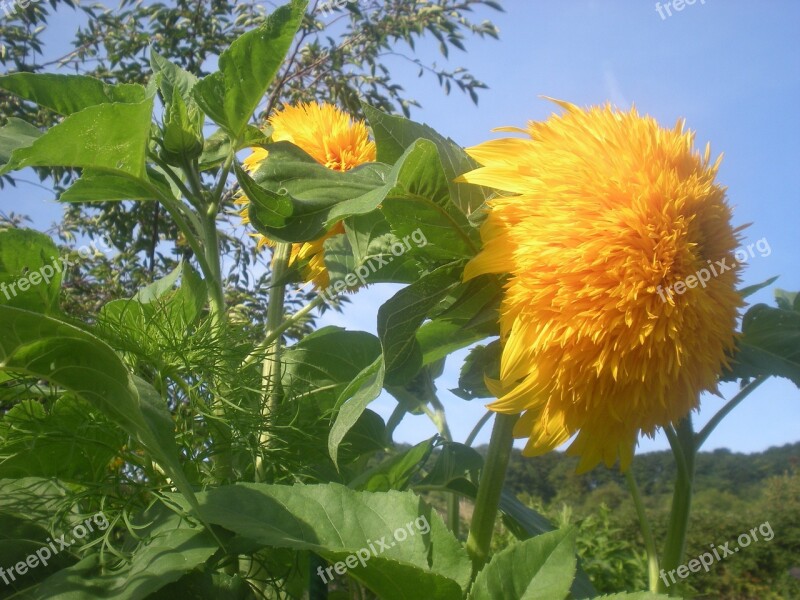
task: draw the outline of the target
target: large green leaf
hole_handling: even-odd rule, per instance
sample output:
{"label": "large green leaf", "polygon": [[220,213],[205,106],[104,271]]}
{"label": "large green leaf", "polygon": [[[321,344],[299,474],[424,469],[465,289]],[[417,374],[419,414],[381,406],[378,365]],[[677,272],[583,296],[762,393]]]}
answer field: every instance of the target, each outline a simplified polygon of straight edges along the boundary
{"label": "large green leaf", "polygon": [[15,73],[0,77],[0,87],[16,95],[50,109],[62,115],[70,115],[89,107],[107,103],[142,103],[146,96],[145,88],[138,84],[124,84],[110,85],[92,77],[81,75],[68,75],[44,73]]}
{"label": "large green leaf", "polygon": [[144,179],[133,179],[127,176],[110,173],[98,172],[86,169],[78,180],[59,195],[59,201],[72,203],[85,202],[100,202],[130,200],[144,201],[157,200],[163,197],[169,198],[173,196],[169,186],[160,182]]}
{"label": "large green leaf", "polygon": [[151,98],[139,103],[116,103],[91,106],[68,116],[60,123],[51,128],[31,144],[14,150],[8,163],[0,169],[0,174],[30,166],[54,166],[77,167],[116,172],[143,180],[145,173],[145,159],[150,130],[153,102]]}
{"label": "large green leaf", "polygon": [[59,257],[59,251],[49,236],[32,230],[11,228],[0,231],[0,305],[13,306],[47,314],[51,314],[57,312],[64,264]]}
{"label": "large green leaf", "polygon": [[261,26],[242,35],[219,57],[219,70],[195,84],[193,92],[195,99],[207,115],[230,132],[233,138],[238,140],[284,60],[302,20],[307,6],[306,0],[292,0],[289,4],[276,9]]}
{"label": "large green leaf", "polygon": [[427,125],[416,123],[402,117],[388,114],[365,104],[363,107],[376,140],[378,160],[389,164],[393,163],[419,138],[430,140],[436,145],[449,188],[452,201],[465,214],[470,215],[485,202],[487,195],[481,187],[453,181],[459,176],[479,166],[455,142],[443,136]]}
{"label": "large green leaf", "polygon": [[133,555],[131,561],[118,571],[110,571],[100,567],[97,554],[91,555],[78,563],[51,576],[36,588],[32,598],[46,600],[84,600],[88,598],[100,599],[135,600],[146,598],[151,594],[201,565],[217,550],[218,546],[209,532],[199,529],[177,528],[155,537],[136,551]]}
{"label": "large green leaf", "polygon": [[6,369],[40,378],[74,393],[87,401],[141,442],[190,502],[194,502],[193,491],[181,468],[174,436],[174,424],[162,398],[149,384],[130,374],[113,349],[96,337],[70,324],[32,312],[0,305],[0,370]]}
{"label": "large green leaf", "polygon": [[473,257],[481,247],[478,230],[469,223],[466,215],[452,200],[447,176],[443,169],[438,148],[429,140],[420,139],[414,142],[402,159],[402,171],[398,174],[397,185],[386,193],[383,199],[382,211],[396,236],[403,238],[416,234],[426,242],[411,250],[442,260]]}
{"label": "large green leaf", "polygon": [[495,555],[477,576],[468,596],[469,600],[494,600],[498,598],[505,600],[564,600],[568,595],[576,570],[575,538],[578,532],[573,528],[551,532],[514,544]]}
{"label": "large green leaf", "polygon": [[380,344],[377,338],[370,333],[358,331],[347,331],[337,327],[329,326],[316,331],[283,352],[282,360],[284,365],[282,375],[282,387],[315,399],[317,407],[331,409],[339,402],[341,396],[362,371],[374,363],[380,356]]}
{"label": "large green leaf", "polygon": [[418,330],[434,306],[459,282],[456,273],[458,265],[445,265],[426,275],[414,283],[402,289],[379,308],[378,315],[378,333],[383,349],[387,381],[393,384],[401,384],[410,380],[418,371],[422,364],[422,353],[415,336]]}
{"label": "large green leaf", "polygon": [[292,203],[290,215],[280,227],[270,226],[268,217],[261,218],[259,206],[252,207],[251,217],[255,217],[253,224],[263,233],[273,239],[289,242],[307,241],[318,237],[333,224],[351,215],[368,213],[378,206],[382,197],[381,191],[386,184],[389,169],[386,165],[370,163],[345,172],[341,172],[326,168],[301,149],[287,142],[281,142],[269,145],[269,155],[253,175],[254,180],[266,189],[283,196]]}
{"label": "large green leaf", "polygon": [[287,219],[292,213],[293,209],[291,200],[287,196],[276,193],[259,185],[237,164],[234,168],[238,183],[249,200],[248,211],[249,217],[262,226],[283,227]]}
{"label": "large green leaf", "polygon": [[791,306],[782,296],[784,308],[776,308],[763,304],[756,304],[748,310],[742,321],[742,335],[737,341],[737,351],[734,356],[731,371],[725,374],[725,379],[730,380],[763,376],[778,376],[787,378],[800,388],[800,307]]}
{"label": "large green leaf", "polygon": [[[282,547],[313,551],[334,564],[353,554],[348,574],[366,585],[384,600],[432,598],[439,600],[461,599],[470,579],[471,564],[462,546],[447,530],[440,517],[410,492],[369,493],[355,491],[336,484],[287,486],[259,484],[237,484],[214,489],[199,495],[204,519],[266,546]],[[358,552],[370,554],[362,563],[355,558]],[[332,570],[334,578],[341,577]]]}

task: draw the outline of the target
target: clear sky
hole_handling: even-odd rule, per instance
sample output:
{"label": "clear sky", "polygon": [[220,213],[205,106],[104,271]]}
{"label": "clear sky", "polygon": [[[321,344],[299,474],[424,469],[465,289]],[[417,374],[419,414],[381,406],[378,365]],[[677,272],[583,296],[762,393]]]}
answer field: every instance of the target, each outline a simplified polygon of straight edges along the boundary
{"label": "clear sky", "polygon": [[[671,2],[659,13],[654,2],[635,0],[602,2],[589,0],[505,0],[505,13],[486,12],[500,28],[501,40],[467,40],[468,54],[454,53],[451,58],[452,66],[464,64],[491,88],[482,92],[478,108],[457,92],[444,97],[433,78],[416,78],[416,70],[400,61],[395,64],[400,82],[423,106],[412,114],[466,147],[496,136],[489,130],[502,125],[524,125],[528,119],[544,119],[556,108],[539,96],[551,96],[582,105],[610,102],[625,109],[634,104],[667,127],[683,116],[702,147],[710,141],[713,154],[725,153],[718,179],[727,187],[736,225],[748,223],[745,244],[766,238],[770,251],[765,257],[757,253],[744,272],[745,286],[780,274],[776,287],[800,291],[800,275],[795,259],[800,253],[800,181],[796,175],[800,158],[800,52],[800,3],[793,1],[697,0],[677,12]],[[800,440],[800,391],[786,380],[773,380],[759,388],[720,425],[703,449],[726,447],[736,451],[749,452]],[[481,401],[464,402],[446,391],[456,385],[463,353],[450,357],[444,376],[437,382],[455,438],[462,441],[485,410]],[[52,202],[52,194],[23,185],[16,190],[0,190],[0,210],[30,213],[42,230],[58,217],[60,208]],[[356,295],[344,315],[327,314],[323,322],[374,332],[377,308],[393,293],[389,286],[378,286]],[[424,417],[410,417],[397,429],[397,441],[414,442],[428,437],[436,431]],[[695,419],[698,426],[708,420],[724,401],[709,396]],[[371,406],[386,418],[395,405],[392,399],[384,396]],[[667,448],[664,436],[642,441],[640,451]],[[772,288],[752,297],[752,301],[772,303]],[[728,398],[736,391],[727,385],[722,392]],[[477,442],[488,441],[488,426]],[[59,13],[69,20],[69,10],[61,8]]]}

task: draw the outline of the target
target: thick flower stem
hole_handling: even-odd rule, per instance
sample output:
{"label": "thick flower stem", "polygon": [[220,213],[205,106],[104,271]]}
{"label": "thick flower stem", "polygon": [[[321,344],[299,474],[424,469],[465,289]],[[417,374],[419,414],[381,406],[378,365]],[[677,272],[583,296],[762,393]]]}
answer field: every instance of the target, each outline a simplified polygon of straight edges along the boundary
{"label": "thick flower stem", "polygon": [[648,562],[648,577],[649,591],[654,592],[658,591],[659,581],[659,566],[657,552],[655,543],[651,528],[645,512],[644,507],[635,477],[631,466],[625,474],[627,483],[635,506],[645,544]]}
{"label": "thick flower stem", "polygon": [[262,367],[262,385],[263,391],[261,418],[265,428],[262,432],[259,439],[259,453],[256,459],[255,476],[257,482],[265,480],[265,472],[264,451],[270,444],[270,424],[275,415],[279,399],[280,363],[281,335],[273,335],[281,327],[284,311],[284,304],[286,287],[285,280],[288,269],[291,250],[291,245],[287,243],[279,243],[276,247],[272,263],[272,284],[268,298],[267,315],[265,338],[272,340],[267,348]]}
{"label": "thick flower stem", "polygon": [[498,507],[513,444],[513,429],[520,415],[496,414],[487,455],[485,459],[466,548],[473,562],[473,575],[477,573],[488,560]]}
{"label": "thick flower stem", "polygon": [[[674,430],[670,427],[665,428],[677,465],[677,474],[670,515],[670,519],[665,547],[663,552],[662,569],[666,574],[675,569],[682,563],[684,553],[691,507],[696,451],[695,439],[690,416],[686,416]],[[659,591],[665,593],[678,594],[679,590],[674,585],[670,588],[663,578],[659,583]]]}

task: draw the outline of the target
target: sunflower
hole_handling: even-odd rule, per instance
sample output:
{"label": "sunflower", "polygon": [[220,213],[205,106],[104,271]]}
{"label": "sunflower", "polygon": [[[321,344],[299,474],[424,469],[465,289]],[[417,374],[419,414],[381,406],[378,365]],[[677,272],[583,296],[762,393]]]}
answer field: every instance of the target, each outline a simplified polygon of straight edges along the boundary
{"label": "sunflower", "polygon": [[[376,159],[376,148],[374,142],[370,141],[368,129],[363,121],[355,120],[335,106],[327,103],[303,103],[296,106],[286,106],[272,115],[269,120],[273,130],[272,141],[288,141],[299,147],[321,164],[335,171],[345,171]],[[324,241],[345,231],[340,221],[317,240],[292,245],[290,264],[300,261],[304,280],[311,283],[318,289],[325,289],[331,283],[324,259]],[[252,148],[252,154],[243,161],[244,169],[253,173],[267,157],[268,151],[262,148]],[[248,198],[242,196],[234,202],[243,206],[239,212],[243,224],[249,224]],[[253,234],[259,248],[273,243],[261,234]]]}
{"label": "sunflower", "polygon": [[502,352],[500,380],[489,382],[498,399],[488,406],[498,413],[521,414],[513,435],[529,438],[523,454],[533,456],[549,452],[577,434],[567,452],[580,457],[579,472],[587,471],[602,461],[609,467],[619,458],[622,471],[630,465],[639,434],[653,435],[657,427],[676,423],[698,406],[701,391],[717,392],[717,379],[734,344],[736,319],[742,302],[735,289],[739,279],[733,254],[740,240],[722,187],[715,182],[721,157],[712,163],[708,145],[703,155],[694,149],[694,134],[680,122],[672,129],[663,129],[650,117],[605,106],[584,109],[557,100],[565,112],[541,122],[529,122],[527,129],[501,128],[527,136],[485,142],[467,151],[482,166],[462,176],[462,180],[504,192],[488,203],[488,215],[480,230],[484,248],[465,268],[465,280],[484,274],[507,274],[500,314]]}

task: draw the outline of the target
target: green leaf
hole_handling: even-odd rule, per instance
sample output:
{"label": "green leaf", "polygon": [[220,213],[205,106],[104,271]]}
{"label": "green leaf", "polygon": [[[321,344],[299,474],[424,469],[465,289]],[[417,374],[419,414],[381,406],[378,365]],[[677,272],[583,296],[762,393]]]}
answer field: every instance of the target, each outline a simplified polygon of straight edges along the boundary
{"label": "green leaf", "polygon": [[174,197],[169,187],[143,179],[135,179],[127,176],[94,171],[86,169],[79,178],[66,190],[61,193],[58,199],[63,202],[75,203],[84,202],[98,202],[132,200],[144,201],[157,200],[164,196],[168,198]]}
{"label": "green leaf", "polygon": [[426,125],[416,123],[402,117],[387,114],[365,104],[363,108],[375,136],[378,156],[378,161],[392,164],[419,138],[430,140],[436,145],[450,191],[451,200],[464,214],[470,215],[486,202],[488,194],[483,188],[465,183],[458,183],[454,181],[457,177],[478,167],[477,163],[468,156],[457,144]]}
{"label": "green leaf", "polygon": [[419,245],[417,252],[442,260],[468,258],[476,255],[480,247],[479,231],[470,224],[465,214],[452,200],[447,177],[442,167],[439,151],[432,141],[420,139],[412,144],[402,158],[402,170],[398,173],[397,185],[382,198],[382,211],[391,226],[393,233],[402,238],[416,234],[426,242]]}
{"label": "green leaf", "polygon": [[[381,203],[383,189],[386,184],[389,167],[374,163],[365,164],[345,172],[341,172],[326,168],[298,147],[287,142],[281,142],[269,145],[269,155],[253,175],[254,180],[265,188],[286,197],[293,205],[291,216],[282,227],[271,227],[266,224],[259,231],[270,238],[287,242],[300,242],[316,239],[332,225],[349,216],[371,212]],[[259,215],[256,209],[257,220]]]}
{"label": "green leaf", "polygon": [[30,146],[17,148],[12,154],[10,161],[0,169],[0,174],[30,166],[51,166],[80,167],[115,172],[143,179],[145,174],[145,158],[150,132],[150,122],[152,114],[152,98],[140,103],[124,104],[120,103],[91,106],[68,116],[37,139]]}
{"label": "green leaf", "polygon": [[786,310],[791,310],[796,312],[800,312],[800,293],[796,292],[790,292],[781,289],[777,289],[774,291],[776,302],[779,308]]}
{"label": "green leaf", "polygon": [[97,554],[93,554],[76,564],[53,575],[36,588],[33,598],[53,600],[82,600],[87,598],[125,600],[136,600],[146,598],[152,593],[206,562],[219,547],[209,533],[200,529],[178,528],[157,536],[141,547],[133,554],[131,561],[120,570],[112,571],[100,567]]}
{"label": "green leaf", "polygon": [[470,476],[477,481],[477,475],[483,465],[483,457],[474,449],[463,444],[452,442],[445,442],[431,470],[419,484],[422,489],[428,486],[448,486],[453,480]]}
{"label": "green leaf", "polygon": [[469,600],[494,600],[498,598],[505,600],[564,600],[567,596],[576,571],[575,539],[578,532],[573,528],[548,533],[514,544],[495,555],[490,562],[478,575],[468,597]]}
{"label": "green leaf", "polygon": [[68,502],[66,489],[52,479],[45,479],[37,477],[25,477],[17,479],[0,479],[0,513],[22,517],[39,522],[49,522],[65,503]]}
{"label": "green leaf", "polygon": [[[731,380],[764,376],[777,376],[789,378],[796,386],[800,387],[800,310],[770,307],[764,304],[758,304],[751,307],[744,316],[742,323],[742,334],[737,341],[737,351],[734,356],[730,371],[724,375],[724,380]],[[783,296],[784,306],[788,306],[787,296]]]}
{"label": "green leaf", "polygon": [[[388,224],[378,210],[368,214],[355,216],[345,220],[345,235],[334,235],[324,241],[324,259],[331,283],[325,293],[331,298],[348,289],[356,289],[362,286],[380,282],[403,283],[411,283],[419,277],[419,269],[415,261],[411,260],[404,254],[392,254],[390,249],[394,242],[403,243],[388,231]],[[352,227],[362,227],[361,221],[369,221],[376,218],[386,226],[386,235],[381,238],[368,239],[358,234],[351,236]],[[356,247],[351,242],[355,236]],[[363,241],[368,247],[360,246]]]}
{"label": "green leaf", "polygon": [[422,323],[434,307],[459,282],[453,264],[441,267],[401,290],[379,308],[378,315],[378,334],[381,341],[386,369],[387,381],[393,384],[401,384],[411,379],[422,365],[422,353],[415,336]]}
{"label": "green leaf", "polygon": [[418,331],[416,337],[421,349],[423,365],[429,364],[447,357],[452,352],[466,347],[473,343],[484,339],[491,334],[481,329],[471,329],[458,322],[437,319],[433,319],[422,325]]}
{"label": "green leaf", "polygon": [[66,75],[43,73],[16,73],[0,77],[0,87],[16,95],[50,109],[62,115],[70,115],[96,105],[111,103],[126,103],[135,104],[142,103],[146,97],[145,88],[138,84],[126,84],[110,85],[92,77],[80,75]]}
{"label": "green leaf", "polygon": [[15,228],[0,230],[0,305],[11,306],[52,315],[58,311],[58,301],[61,285],[63,264],[59,257],[59,251],[49,236],[32,230]]}
{"label": "green leaf", "polygon": [[[259,484],[237,484],[218,488],[199,495],[204,517],[210,522],[267,546],[313,551],[332,563],[345,560],[350,555],[370,553],[363,566],[358,560],[347,570],[348,575],[362,582],[384,600],[431,598],[439,600],[461,599],[470,579],[471,564],[463,547],[447,530],[440,517],[411,492],[370,493],[354,491],[337,484],[288,486]],[[341,576],[332,571],[334,579]]]}
{"label": "green leaf", "polygon": [[752,285],[739,290],[739,294],[740,294],[742,298],[746,298],[762,289],[767,287],[775,282],[779,278],[778,276],[774,276],[761,283]]}
{"label": "green leaf", "polygon": [[168,293],[172,291],[182,272],[185,263],[179,263],[170,273],[165,276],[142,288],[134,295],[133,299],[143,304],[148,304],[162,298]]}
{"label": "green leaf", "polygon": [[494,395],[486,388],[485,377],[499,380],[499,374],[502,348],[498,339],[485,346],[479,345],[472,349],[465,360],[459,376],[458,387],[449,391],[462,399],[469,400],[477,398],[490,398]]}
{"label": "green leaf", "polygon": [[[316,400],[316,407],[323,412],[337,406],[343,393],[362,372],[365,368],[369,368],[380,355],[380,343],[374,335],[359,331],[347,331],[337,327],[330,326],[317,330],[283,352],[282,388],[294,391]],[[344,347],[348,352],[341,352]]]}
{"label": "green leaf", "polygon": [[161,152],[165,160],[170,164],[181,165],[198,157],[202,154],[204,145],[202,129],[204,122],[204,116],[194,101],[186,102],[181,93],[173,95],[170,103],[166,105],[163,121],[163,146]]}
{"label": "green leaf", "polygon": [[374,492],[383,492],[391,490],[405,490],[411,478],[418,473],[431,454],[436,437],[434,436],[398,454],[388,458],[351,481],[347,486],[353,489]]}
{"label": "green leaf", "polygon": [[0,169],[8,163],[14,150],[18,148],[29,146],[43,134],[39,129],[18,118],[10,117],[5,125],[0,130]]}
{"label": "green leaf", "polygon": [[98,338],[67,323],[31,312],[0,305],[0,370],[6,369],[45,379],[53,385],[61,386],[87,401],[141,442],[190,502],[194,502],[193,491],[181,468],[174,436],[174,423],[163,399],[149,384],[130,374],[115,352]]}
{"label": "green leaf", "polygon": [[219,58],[219,70],[200,81],[194,87],[193,92],[196,100],[209,117],[229,131],[234,139],[238,140],[283,62],[303,18],[307,5],[306,0],[293,0],[288,4],[280,7],[267,17],[263,25],[240,36]]}
{"label": "green leaf", "polygon": [[0,477],[19,477],[27,475],[46,477],[55,477],[63,481],[81,482],[102,480],[107,474],[109,463],[126,442],[127,438],[94,412],[88,404],[72,395],[67,394],[58,399],[48,412],[38,400],[26,400],[16,405],[8,411],[0,422]]}
{"label": "green leaf", "polygon": [[171,104],[175,95],[181,96],[185,99],[189,99],[193,88],[199,80],[196,76],[173,63],[150,47],[150,64],[153,72],[156,76],[158,87],[162,94],[167,105]]}
{"label": "green leaf", "polygon": [[278,194],[260,186],[237,164],[234,167],[237,180],[249,201],[248,212],[251,221],[261,229],[268,227],[284,227],[287,217],[291,216],[293,208],[291,200],[287,196]]}
{"label": "green leaf", "polygon": [[339,447],[346,435],[356,423],[368,405],[380,395],[383,386],[384,376],[383,356],[379,356],[373,363],[363,369],[341,393],[337,404],[341,405],[330,431],[328,442],[328,453],[338,469],[338,459]]}
{"label": "green leaf", "polygon": [[[155,356],[157,362],[165,358],[164,347],[170,346],[177,336],[183,336],[201,315],[207,301],[206,284],[189,263],[181,263],[168,275],[139,290],[133,298],[113,300],[102,306],[97,319],[97,332],[115,346],[128,349],[132,346],[140,350],[143,354]],[[179,276],[182,284],[178,290],[173,290]]]}
{"label": "green leaf", "polygon": [[[46,540],[50,539],[50,532],[39,524],[34,522],[29,519],[0,513],[0,565],[6,568],[13,566],[43,548],[47,548]],[[33,584],[74,563],[75,559],[70,553],[53,554],[49,548],[46,552],[42,551],[41,556],[51,555],[46,564],[39,562],[34,569],[29,569],[25,575],[20,577],[18,571],[13,581],[8,575],[7,569],[3,574],[7,576],[2,588],[5,592],[2,597],[7,598],[11,592],[22,593]]]}

